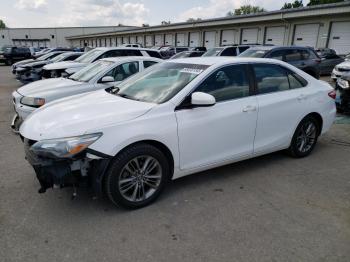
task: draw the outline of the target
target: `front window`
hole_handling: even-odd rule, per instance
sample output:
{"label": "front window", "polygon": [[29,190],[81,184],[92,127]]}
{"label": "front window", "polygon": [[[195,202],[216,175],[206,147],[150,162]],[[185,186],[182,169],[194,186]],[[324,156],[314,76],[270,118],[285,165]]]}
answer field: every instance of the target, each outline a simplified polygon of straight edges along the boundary
{"label": "front window", "polygon": [[250,49],[247,49],[247,50],[240,54],[239,57],[246,57],[259,58],[263,58],[265,55],[269,50]]}
{"label": "front window", "polygon": [[82,63],[90,63],[97,57],[101,55],[104,51],[105,50],[95,49],[94,49],[81,56],[74,61],[76,61]]}
{"label": "front window", "polygon": [[104,61],[100,60],[85,67],[77,72],[71,76],[69,78],[76,81],[83,82],[87,82],[89,81],[99,73],[103,70],[112,65],[114,63],[112,62]]}
{"label": "front window", "polygon": [[218,56],[219,54],[223,49],[224,48],[211,48],[213,49],[209,49],[205,54],[204,52],[203,57],[205,57]]}
{"label": "front window", "polygon": [[207,65],[180,63],[174,63],[169,62],[165,63],[161,63],[153,66],[150,69],[138,74],[122,83],[119,90],[118,95],[130,99],[153,103],[164,103],[173,97],[208,67]]}

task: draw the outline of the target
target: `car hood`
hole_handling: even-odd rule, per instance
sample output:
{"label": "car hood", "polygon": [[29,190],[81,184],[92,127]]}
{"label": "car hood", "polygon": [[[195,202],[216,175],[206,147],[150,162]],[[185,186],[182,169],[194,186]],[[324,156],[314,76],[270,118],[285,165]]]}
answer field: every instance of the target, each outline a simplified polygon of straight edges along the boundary
{"label": "car hood", "polygon": [[14,63],[13,66],[16,66],[25,64],[30,63],[36,61],[35,59],[27,59],[25,60],[24,60]]}
{"label": "car hood", "polygon": [[82,67],[86,65],[83,63],[76,62],[72,61],[61,61],[63,62],[52,63],[44,67],[45,70],[57,70],[71,68],[78,67]]}
{"label": "car hood", "polygon": [[35,61],[27,63],[24,65],[22,66],[24,67],[28,67],[41,66],[39,65],[43,66],[49,63],[50,62],[45,60],[43,61]]}
{"label": "car hood", "polygon": [[52,78],[50,79],[41,80],[34,82],[30,83],[18,89],[17,92],[24,96],[33,97],[39,97],[44,98],[51,94],[49,93],[56,92],[58,88],[59,89],[66,89],[74,87],[75,88],[79,85],[84,85],[88,84],[84,82],[80,82],[65,78]]}
{"label": "car hood", "polygon": [[109,126],[134,119],[146,113],[153,108],[155,104],[136,101],[120,97],[109,93],[104,90],[100,90],[86,94],[74,96],[55,101],[37,110],[26,119],[21,126],[20,131],[21,135],[29,139],[38,141],[40,140],[75,136],[93,132],[103,131],[103,127]]}
{"label": "car hood", "polygon": [[346,61],[344,62],[343,62],[337,65],[338,68],[345,68],[350,69],[350,61]]}

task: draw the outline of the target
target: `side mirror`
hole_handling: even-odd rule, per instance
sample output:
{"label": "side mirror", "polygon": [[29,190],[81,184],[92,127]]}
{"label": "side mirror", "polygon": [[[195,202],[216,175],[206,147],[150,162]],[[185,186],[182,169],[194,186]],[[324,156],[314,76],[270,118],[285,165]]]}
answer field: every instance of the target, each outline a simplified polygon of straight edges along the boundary
{"label": "side mirror", "polygon": [[105,76],[101,79],[101,83],[105,83],[114,82],[115,81],[113,77],[111,76]]}
{"label": "side mirror", "polygon": [[207,93],[199,92],[193,92],[191,96],[191,104],[198,107],[207,107],[215,105],[216,102],[215,97]]}

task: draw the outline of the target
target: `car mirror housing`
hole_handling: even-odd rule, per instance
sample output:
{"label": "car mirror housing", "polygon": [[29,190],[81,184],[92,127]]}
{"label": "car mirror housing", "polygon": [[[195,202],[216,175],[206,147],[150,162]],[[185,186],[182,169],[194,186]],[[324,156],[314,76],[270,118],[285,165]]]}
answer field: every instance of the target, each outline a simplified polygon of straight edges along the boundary
{"label": "car mirror housing", "polygon": [[191,103],[193,106],[200,107],[206,107],[215,105],[216,102],[215,97],[207,93],[201,92],[193,92],[191,96]]}
{"label": "car mirror housing", "polygon": [[104,76],[101,80],[102,83],[114,82],[114,78],[111,76]]}

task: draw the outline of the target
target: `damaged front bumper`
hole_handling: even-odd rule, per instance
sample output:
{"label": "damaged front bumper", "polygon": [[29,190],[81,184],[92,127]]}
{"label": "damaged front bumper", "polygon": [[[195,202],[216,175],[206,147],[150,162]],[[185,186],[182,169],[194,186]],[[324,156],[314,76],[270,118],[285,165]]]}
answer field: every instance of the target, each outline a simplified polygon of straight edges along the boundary
{"label": "damaged front bumper", "polygon": [[105,173],[110,162],[111,157],[95,151],[88,149],[78,155],[74,158],[65,159],[63,158],[47,158],[36,155],[30,148],[36,141],[26,139],[22,137],[24,144],[26,160],[31,164],[34,169],[40,185],[39,193],[45,193],[47,189],[55,187],[65,188],[66,187],[79,187],[80,184],[87,183],[92,189],[95,196],[100,196],[102,192],[102,181]]}

